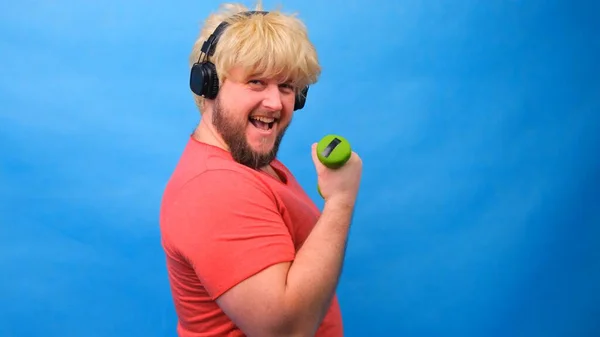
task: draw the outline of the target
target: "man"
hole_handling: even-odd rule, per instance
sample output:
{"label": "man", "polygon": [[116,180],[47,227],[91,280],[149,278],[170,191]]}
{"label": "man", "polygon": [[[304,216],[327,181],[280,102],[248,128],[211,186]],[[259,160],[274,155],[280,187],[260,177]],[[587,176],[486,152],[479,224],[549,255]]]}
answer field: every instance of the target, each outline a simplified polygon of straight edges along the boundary
{"label": "man", "polygon": [[295,111],[303,107],[307,92],[307,86],[316,82],[320,72],[317,56],[303,25],[296,17],[278,12],[250,12],[241,5],[227,5],[208,18],[192,51],[190,85],[202,119],[191,136],[165,189],[160,214],[161,235],[178,322],[177,331],[180,336],[304,336],[335,337],[343,335],[341,313],[335,292],[343,262],[347,237],[363,165],[355,152],[343,167],[335,170],[326,168],[317,160],[314,143],[311,150],[321,192],[325,200],[322,212],[318,210],[291,173],[276,157],[279,145]]}

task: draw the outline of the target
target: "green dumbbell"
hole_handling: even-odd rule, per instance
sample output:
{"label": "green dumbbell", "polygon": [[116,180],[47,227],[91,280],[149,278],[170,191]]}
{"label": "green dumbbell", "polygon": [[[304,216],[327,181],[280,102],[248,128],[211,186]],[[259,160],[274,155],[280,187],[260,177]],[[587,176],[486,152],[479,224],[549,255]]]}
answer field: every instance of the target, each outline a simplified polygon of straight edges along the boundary
{"label": "green dumbbell", "polygon": [[[345,138],[337,135],[327,135],[320,140],[317,144],[317,156],[320,162],[325,166],[331,169],[336,169],[342,166],[350,159],[352,151],[350,144]],[[318,193],[322,196],[319,186],[317,186]]]}

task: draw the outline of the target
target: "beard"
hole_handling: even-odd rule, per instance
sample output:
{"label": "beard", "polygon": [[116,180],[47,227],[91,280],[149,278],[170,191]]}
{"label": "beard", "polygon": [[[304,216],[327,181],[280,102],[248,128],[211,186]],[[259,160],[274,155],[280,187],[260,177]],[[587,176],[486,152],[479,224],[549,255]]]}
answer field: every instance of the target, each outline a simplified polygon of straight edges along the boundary
{"label": "beard", "polygon": [[248,119],[237,119],[227,110],[223,106],[218,96],[215,101],[212,117],[212,122],[215,128],[229,148],[233,159],[240,164],[244,165],[253,169],[258,169],[268,165],[276,158],[280,144],[289,125],[289,123],[278,132],[273,146],[271,150],[266,152],[262,152],[254,151],[247,142],[246,135],[246,128],[248,124]]}

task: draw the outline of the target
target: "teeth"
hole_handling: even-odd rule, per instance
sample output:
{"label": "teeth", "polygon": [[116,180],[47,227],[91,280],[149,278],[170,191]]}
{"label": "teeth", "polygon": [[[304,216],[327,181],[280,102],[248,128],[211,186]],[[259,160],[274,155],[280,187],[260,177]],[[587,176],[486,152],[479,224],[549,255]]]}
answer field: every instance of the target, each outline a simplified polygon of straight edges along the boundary
{"label": "teeth", "polygon": [[271,123],[275,121],[275,119],[274,118],[259,116],[253,116],[249,118],[265,123]]}

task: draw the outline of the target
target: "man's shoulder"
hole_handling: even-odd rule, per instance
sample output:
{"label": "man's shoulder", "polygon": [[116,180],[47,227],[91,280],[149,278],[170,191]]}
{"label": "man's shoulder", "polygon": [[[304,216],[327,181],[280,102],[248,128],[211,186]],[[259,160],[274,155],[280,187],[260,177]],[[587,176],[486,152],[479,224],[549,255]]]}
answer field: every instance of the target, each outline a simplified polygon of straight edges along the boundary
{"label": "man's shoulder", "polygon": [[203,165],[196,170],[193,175],[189,177],[189,181],[195,181],[200,182],[206,186],[210,186],[215,185],[219,186],[228,185],[235,185],[243,183],[248,184],[258,184],[262,185],[262,180],[258,172],[240,164],[227,157],[221,156],[209,156],[205,158]]}
{"label": "man's shoulder", "polygon": [[214,149],[201,148],[191,149],[187,148],[184,152],[165,188],[161,203],[161,211],[162,226],[170,229],[172,224],[181,222],[186,217],[193,217],[197,220],[201,218],[211,218],[228,215],[237,210],[261,208],[272,209],[276,206],[274,194],[257,172],[235,162],[229,156]]}
{"label": "man's shoulder", "polygon": [[193,175],[189,176],[185,184],[195,186],[202,189],[205,192],[212,190],[220,194],[227,189],[233,189],[239,193],[246,193],[258,189],[262,190],[268,187],[255,171],[251,170],[218,158],[212,158],[203,169],[199,170]]}
{"label": "man's shoulder", "polygon": [[234,161],[228,152],[219,148],[196,142],[192,140],[185,149],[166,187],[165,196],[169,199],[180,197],[184,195],[205,195],[210,195],[214,198],[224,196],[225,191],[236,191],[236,194],[268,193],[268,186],[264,182],[259,173]]}
{"label": "man's shoulder", "polygon": [[207,183],[215,182],[214,179],[221,176],[233,179],[246,179],[252,177],[252,172],[234,161],[228,152],[215,146],[199,142],[191,138],[184,150],[171,176],[170,181],[171,185],[175,185],[181,187],[185,184],[191,181],[208,180]]}

